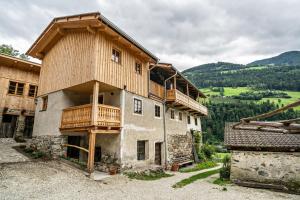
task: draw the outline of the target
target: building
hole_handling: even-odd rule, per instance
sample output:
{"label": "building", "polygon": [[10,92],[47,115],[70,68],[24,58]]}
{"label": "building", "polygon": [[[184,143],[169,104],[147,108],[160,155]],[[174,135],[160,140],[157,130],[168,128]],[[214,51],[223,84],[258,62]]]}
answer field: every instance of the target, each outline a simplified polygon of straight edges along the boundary
{"label": "building", "polygon": [[35,63],[21,59],[1,54],[0,55],[0,137],[22,137],[22,135],[30,138],[32,134],[33,124],[35,109],[35,105],[34,100],[36,96],[38,88],[38,84],[40,68],[40,64]]}
{"label": "building", "polygon": [[[191,130],[196,131],[201,131],[200,116],[207,116],[207,108],[198,103],[198,99],[206,97],[170,64],[158,63],[158,58],[96,11],[96,13],[92,13],[56,18],[52,21],[27,52],[28,55],[41,59],[42,63],[34,128],[33,133],[34,137],[33,142],[38,149],[45,150],[54,156],[60,156],[63,151],[67,151],[67,156],[77,158],[82,161],[87,161],[89,172],[93,171],[95,161],[105,171],[110,164],[118,164],[122,169],[153,165],[169,165],[174,162],[186,162],[191,160],[192,154]],[[62,144],[67,150],[61,148]]]}
{"label": "building", "polygon": [[[228,123],[225,127],[225,145],[231,152],[231,180],[236,183],[243,186],[265,188],[288,191],[293,192],[300,193],[300,124],[295,123],[300,120],[298,119],[287,120],[278,122],[268,122],[248,121],[243,119],[241,123]],[[300,105],[300,100],[297,104]],[[256,120],[258,118],[252,118]]]}

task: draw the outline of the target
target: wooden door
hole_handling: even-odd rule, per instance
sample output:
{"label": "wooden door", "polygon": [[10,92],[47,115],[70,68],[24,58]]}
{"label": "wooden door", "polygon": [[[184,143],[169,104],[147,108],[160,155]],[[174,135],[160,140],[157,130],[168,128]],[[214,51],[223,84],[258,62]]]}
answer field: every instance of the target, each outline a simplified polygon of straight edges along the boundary
{"label": "wooden door", "polygon": [[161,165],[161,147],[162,143],[155,143],[155,164],[160,165]]}

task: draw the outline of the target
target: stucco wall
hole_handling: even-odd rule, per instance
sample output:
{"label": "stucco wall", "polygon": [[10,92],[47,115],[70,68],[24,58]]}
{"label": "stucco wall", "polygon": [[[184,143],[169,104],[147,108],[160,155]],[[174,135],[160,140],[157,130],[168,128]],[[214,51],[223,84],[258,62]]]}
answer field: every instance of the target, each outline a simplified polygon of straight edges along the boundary
{"label": "stucco wall", "polygon": [[298,191],[300,192],[300,152],[293,152],[289,153],[285,152],[271,152],[237,151],[233,151],[231,159],[231,179],[234,180],[246,181],[264,183],[268,183],[278,185],[284,185],[291,188],[298,187]]}
{"label": "stucco wall", "polygon": [[[127,167],[136,166],[134,167],[144,166],[150,164],[154,164],[155,154],[155,142],[164,142],[163,122],[162,118],[163,110],[163,105],[159,102],[146,98],[139,96],[133,94],[128,92],[124,92],[124,121],[122,137],[122,164]],[[146,160],[140,161],[137,160],[137,140],[148,140],[148,151],[149,153]],[[142,115],[134,114],[133,109],[134,111],[134,97],[142,100],[143,107],[143,111]],[[155,114],[155,105],[161,106],[161,118],[156,118],[154,114]],[[162,160],[164,155],[164,145],[162,145]]]}

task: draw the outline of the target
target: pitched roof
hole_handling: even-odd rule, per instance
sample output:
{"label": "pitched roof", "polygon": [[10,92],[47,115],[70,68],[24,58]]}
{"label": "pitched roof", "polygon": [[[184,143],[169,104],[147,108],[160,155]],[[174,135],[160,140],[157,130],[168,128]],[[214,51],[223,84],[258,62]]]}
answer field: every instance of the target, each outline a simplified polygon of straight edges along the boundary
{"label": "pitched roof", "polygon": [[268,130],[248,130],[244,129],[250,127],[243,127],[243,130],[239,129],[235,129],[234,130],[232,126],[236,123],[226,123],[225,127],[224,144],[228,149],[251,150],[258,150],[281,151],[300,151],[300,134],[285,134],[281,132],[272,129]]}
{"label": "pitched roof", "polygon": [[37,63],[22,59],[11,56],[4,54],[0,54],[0,65],[4,65],[6,66],[19,68],[23,70],[27,70],[39,72],[41,67],[41,65]]}
{"label": "pitched roof", "polygon": [[158,58],[127,34],[106,18],[99,12],[93,12],[91,13],[87,13],[75,15],[54,18],[51,22],[46,28],[32,45],[26,53],[28,55],[35,57],[40,58],[43,53],[49,49],[65,34],[65,30],[70,29],[78,30],[80,29],[84,29],[88,30],[93,31],[98,28],[105,28],[109,31],[119,35],[124,39],[143,52],[155,61],[157,62]]}

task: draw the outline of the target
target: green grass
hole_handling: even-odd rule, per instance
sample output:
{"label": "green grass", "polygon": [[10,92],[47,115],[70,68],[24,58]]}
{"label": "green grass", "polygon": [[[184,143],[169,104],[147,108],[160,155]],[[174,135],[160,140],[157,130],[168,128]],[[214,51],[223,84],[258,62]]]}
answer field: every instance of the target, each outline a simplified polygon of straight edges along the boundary
{"label": "green grass", "polygon": [[217,153],[213,155],[213,160],[216,162],[222,162],[223,158],[228,155],[229,157],[230,155],[230,153]]}
{"label": "green grass", "polygon": [[[281,98],[280,97],[281,101],[279,104],[278,98],[263,98],[263,99],[259,101],[262,102],[269,100],[271,102],[277,103],[277,104],[281,105],[281,104],[285,105],[290,104],[300,99],[300,92],[292,91],[280,91],[283,92],[287,93],[290,96],[292,97],[287,99],[285,98]],[[300,106],[299,106],[293,109],[297,110],[300,110]]]}
{"label": "green grass", "polygon": [[232,96],[239,95],[240,93],[249,92],[247,91],[252,91],[252,89],[248,87],[238,87],[234,88],[230,87],[224,87],[224,95],[227,96]]}
{"label": "green grass", "polygon": [[181,188],[198,180],[203,179],[215,174],[219,173],[219,169],[215,170],[213,170],[205,172],[200,173],[190,177],[182,180],[178,182],[171,187],[175,188]]}
{"label": "green grass", "polygon": [[218,184],[216,185],[224,186],[228,184],[231,184],[231,181],[230,180],[220,179],[222,178],[218,178],[212,182],[214,183],[212,184]]}
{"label": "green grass", "polygon": [[128,173],[123,173],[131,179],[144,180],[148,181],[157,180],[163,178],[170,177],[174,175],[172,174],[168,174],[164,172],[148,172],[150,173],[142,172],[139,173],[135,172],[126,172]]}
{"label": "green grass", "polygon": [[212,168],[218,166],[216,165],[218,164],[213,161],[208,161],[204,162],[196,164],[197,165],[191,168],[181,168],[179,171],[184,173],[197,171],[205,169]]}

